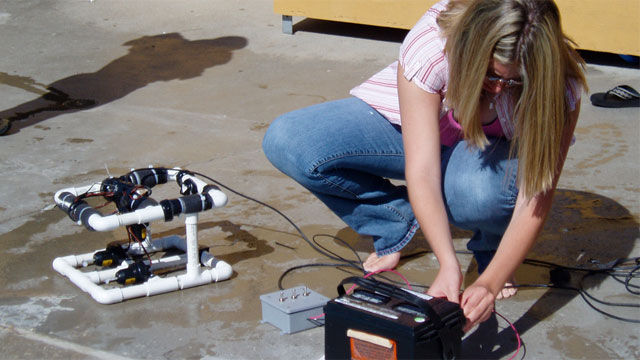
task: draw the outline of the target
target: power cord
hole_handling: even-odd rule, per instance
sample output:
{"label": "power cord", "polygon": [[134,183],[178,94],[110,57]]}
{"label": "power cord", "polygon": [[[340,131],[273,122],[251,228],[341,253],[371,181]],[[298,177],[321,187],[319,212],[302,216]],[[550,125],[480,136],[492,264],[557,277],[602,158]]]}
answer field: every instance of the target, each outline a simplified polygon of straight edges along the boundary
{"label": "power cord", "polygon": [[[591,263],[597,268],[571,267],[533,259],[525,259],[524,263],[529,265],[550,268],[551,284],[521,284],[511,286],[519,288],[544,288],[565,290],[578,292],[585,302],[594,310],[608,317],[625,322],[640,323],[640,320],[627,318],[615,315],[605,311],[594,305],[592,301],[606,306],[638,308],[640,304],[628,303],[617,303],[609,302],[598,299],[585,290],[584,283],[587,278],[597,275],[609,276],[623,284],[629,293],[635,295],[640,295],[640,286],[631,283],[638,275],[640,268],[640,258],[618,259],[606,264],[601,264],[596,261]],[[345,271],[351,269],[363,273],[365,277],[377,275],[392,283],[401,283],[380,275],[379,272],[367,273],[364,269],[362,260],[354,248],[342,239],[336,236],[325,234],[314,235],[311,240],[306,235],[293,221],[277,208],[235,190],[204,174],[183,169],[183,172],[204,178],[236,195],[261,205],[273,211],[289,222],[302,238],[306,242],[316,251],[335,262],[306,264],[292,267],[283,272],[278,280],[278,289],[283,290],[282,282],[289,273],[299,269],[311,267],[331,267]],[[321,237],[329,238],[339,242],[351,250],[357,260],[351,260],[337,254],[318,242]],[[517,350],[509,359],[514,359],[520,351],[523,345],[518,331],[510,321],[494,310],[495,314],[505,320],[513,330],[518,342]],[[580,280],[578,287],[567,286],[571,278],[571,272],[587,272]],[[426,285],[411,284],[400,274],[398,274],[409,288],[414,287],[429,289]],[[400,257],[406,259],[423,255],[431,251],[422,251]],[[459,254],[471,254],[471,252],[455,251]],[[319,325],[324,325],[317,319],[311,319]],[[624,265],[630,262],[634,263],[631,265]]]}
{"label": "power cord", "polygon": [[[629,293],[635,295],[640,295],[640,286],[630,283],[639,276],[640,266],[640,257],[633,258],[619,259],[603,264],[593,260],[592,263],[596,268],[566,266],[534,259],[525,259],[524,264],[550,268],[551,284],[520,284],[511,286],[518,288],[543,288],[563,290],[578,292],[585,302],[594,310],[608,317],[625,322],[640,323],[640,320],[622,317],[612,314],[597,307],[593,302],[607,306],[640,308],[639,303],[619,303],[609,302],[598,299],[585,290],[584,283],[589,277],[601,274],[610,277],[623,284]],[[283,279],[290,273],[303,268],[314,267],[331,267],[343,269],[348,268],[358,270],[366,276],[367,272],[363,269],[363,263],[354,248],[345,241],[336,236],[324,234],[315,235],[311,241],[305,234],[292,220],[279,210],[272,206],[235,190],[204,174],[192,171],[182,170],[186,173],[204,178],[236,195],[261,205],[275,212],[287,221],[312,248],[329,259],[336,263],[317,263],[295,266],[288,269],[278,278],[278,287],[282,290]],[[338,241],[353,252],[357,260],[349,260],[328,249],[316,240],[320,237],[326,237]],[[587,272],[580,280],[578,287],[565,285],[570,278],[570,272]],[[415,253],[402,256],[401,259],[405,259],[420,256],[431,251],[421,251]],[[427,285],[411,284],[411,286],[428,289]],[[471,252],[457,251],[458,254],[471,254]],[[396,284],[400,282],[385,278],[386,280]]]}

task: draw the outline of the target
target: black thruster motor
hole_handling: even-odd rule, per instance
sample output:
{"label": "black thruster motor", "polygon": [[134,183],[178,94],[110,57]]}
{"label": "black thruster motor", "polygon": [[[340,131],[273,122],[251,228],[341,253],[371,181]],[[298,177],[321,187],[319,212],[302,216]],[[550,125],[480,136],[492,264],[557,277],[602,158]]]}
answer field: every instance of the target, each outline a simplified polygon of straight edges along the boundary
{"label": "black thruster motor", "polygon": [[94,264],[98,266],[109,267],[114,267],[119,266],[122,262],[128,258],[127,252],[121,245],[107,245],[107,247],[105,250],[96,252],[93,256]]}
{"label": "black thruster motor", "polygon": [[148,280],[151,274],[150,267],[142,262],[135,262],[126,269],[120,270],[116,273],[116,280],[118,284],[125,285],[129,285],[137,283],[142,283]]}

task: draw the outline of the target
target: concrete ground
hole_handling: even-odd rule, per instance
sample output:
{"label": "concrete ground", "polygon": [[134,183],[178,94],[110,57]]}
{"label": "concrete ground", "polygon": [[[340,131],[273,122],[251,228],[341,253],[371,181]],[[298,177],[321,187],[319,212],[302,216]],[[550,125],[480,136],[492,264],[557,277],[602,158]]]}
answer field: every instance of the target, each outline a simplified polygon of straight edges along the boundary
{"label": "concrete ground", "polygon": [[[260,295],[278,290],[278,277],[291,266],[328,261],[304,242],[287,221],[271,210],[232,193],[227,207],[200,214],[200,243],[211,247],[211,252],[234,267],[231,280],[171,293],[103,306],[52,269],[53,258],[103,249],[109,241],[126,239],[125,231],[91,232],[73,223],[63,212],[52,207],[54,193],[62,188],[84,185],[148,165],[196,170],[282,211],[308,235],[324,234],[341,236],[363,256],[372,250],[371,243],[357,236],[306,191],[273,168],[262,153],[260,142],[272,118],[287,111],[348,95],[348,90],[395,59],[404,31],[295,19],[294,36],[281,33],[281,16],[273,13],[271,1],[231,0],[169,1],[83,0],[63,1],[11,0],[0,2],[0,117],[15,117],[12,130],[0,142],[0,359],[164,358],[277,359],[287,358],[320,359],[324,353],[324,329],[320,327],[289,335],[262,321]],[[594,259],[604,263],[620,258],[639,256],[640,178],[640,110],[594,108],[584,94],[581,117],[549,220],[529,258],[573,266]],[[636,324],[617,320],[595,311],[574,291],[524,287],[515,298],[497,303],[496,310],[515,323],[525,345],[516,358],[609,359],[640,358],[640,333]],[[514,335],[501,318],[493,318],[463,339],[463,358],[509,358],[517,349]],[[639,70],[593,57],[586,70],[592,92],[603,92],[621,83],[640,89]],[[315,267],[293,272],[282,280],[285,288],[302,285],[333,299],[339,281],[350,274],[330,267]],[[598,299],[620,303],[639,303],[613,278],[592,277],[584,285]],[[399,269],[413,284],[430,284],[438,264],[429,253],[403,261]],[[523,265],[516,275],[521,283],[550,283],[549,268]],[[153,224],[154,237],[184,233],[184,224],[180,220]],[[470,255],[460,254],[467,285],[478,275]],[[597,306],[619,317],[640,319],[637,309]],[[326,236],[317,240],[342,256],[354,256],[340,243]],[[158,200],[177,197],[177,190],[167,184],[152,195]],[[420,235],[409,247],[407,254],[428,249]],[[455,230],[455,246],[463,251],[468,234]],[[576,285],[582,273],[572,272],[568,284]]]}

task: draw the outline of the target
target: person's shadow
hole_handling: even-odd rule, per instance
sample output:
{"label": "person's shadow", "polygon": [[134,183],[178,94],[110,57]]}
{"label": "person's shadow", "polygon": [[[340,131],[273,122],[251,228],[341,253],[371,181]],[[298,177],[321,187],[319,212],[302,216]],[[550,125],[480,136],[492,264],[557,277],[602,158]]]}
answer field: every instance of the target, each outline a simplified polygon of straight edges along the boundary
{"label": "person's shadow", "polygon": [[171,33],[152,36],[146,36],[124,43],[131,48],[127,54],[111,62],[96,72],[73,75],[44,86],[26,77],[0,73],[0,82],[42,95],[35,99],[0,112],[0,118],[10,119],[12,128],[7,134],[15,133],[20,129],[54,117],[64,113],[76,112],[100,106],[121,98],[136,90],[156,81],[184,80],[200,76],[205,69],[231,61],[233,51],[247,46],[247,41],[244,37],[230,36],[193,41],[183,38],[179,33]]}
{"label": "person's shadow", "polygon": [[[592,193],[562,189],[557,189],[553,206],[545,227],[536,244],[527,257],[536,260],[541,260],[568,267],[587,266],[596,269],[591,263],[595,261],[603,265],[614,260],[627,258],[640,234],[638,221],[624,206],[612,199]],[[463,340],[461,358],[486,359],[502,358],[514,353],[517,348],[517,342],[513,330],[493,314],[490,319],[479,326]],[[579,294],[573,290],[549,289],[520,317],[512,324],[521,335],[559,311]],[[576,288],[585,273],[573,271],[552,273],[553,269],[523,264],[516,274],[516,279],[519,284],[534,283],[549,283]],[[585,290],[597,290],[605,277],[592,277],[583,283]],[[476,278],[469,273],[474,269],[467,269],[466,286]],[[610,307],[602,306],[603,310],[612,313],[617,311]],[[620,293],[626,292],[624,285],[620,285]],[[525,287],[519,291],[528,291]]]}
{"label": "person's shadow", "polygon": [[[592,261],[596,260],[603,264],[630,256],[640,232],[638,220],[622,205],[613,199],[594,193],[557,188],[554,199],[554,203],[543,230],[532,250],[527,255],[527,259],[544,261],[567,267],[591,266]],[[513,330],[494,314],[464,337],[459,358],[466,359],[497,359],[512,355],[517,349],[517,341]],[[541,295],[535,301],[513,324],[521,336],[534,327],[549,318],[578,296],[578,292],[561,289],[548,289]],[[548,284],[559,281],[561,285],[576,288],[585,273],[573,271],[567,272],[557,272],[555,277],[550,273],[553,269],[522,264],[516,272],[517,284]],[[425,251],[430,251],[422,233],[418,232],[415,238],[403,251],[404,255],[399,264],[423,261]],[[357,235],[354,231],[347,227],[338,232],[338,237],[345,240],[355,249],[362,252],[370,252],[374,249],[369,238]],[[585,290],[590,291],[598,298],[597,290],[605,278],[601,276],[593,276],[583,283]],[[465,272],[464,287],[469,286],[478,276],[476,263],[472,260]],[[455,241],[468,239],[473,233],[453,227],[451,229]],[[500,302],[518,301],[518,296],[526,295],[530,288],[521,288],[521,294],[511,299],[496,301],[496,310],[500,312]],[[603,310],[616,314],[617,310],[603,306]],[[620,293],[626,293],[624,285],[620,284]],[[518,356],[526,351],[525,342]],[[345,246],[335,240],[335,246]],[[625,316],[624,312],[616,315]]]}

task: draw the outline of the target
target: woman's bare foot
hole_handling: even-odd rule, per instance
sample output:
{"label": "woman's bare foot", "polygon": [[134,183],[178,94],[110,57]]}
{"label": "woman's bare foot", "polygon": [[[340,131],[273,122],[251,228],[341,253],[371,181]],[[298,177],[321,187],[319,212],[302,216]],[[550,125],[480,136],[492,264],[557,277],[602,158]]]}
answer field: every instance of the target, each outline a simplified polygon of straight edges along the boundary
{"label": "woman's bare foot", "polygon": [[369,272],[373,272],[381,270],[385,270],[394,269],[398,264],[401,256],[400,252],[396,252],[391,254],[380,257],[374,252],[365,260],[363,265],[365,271]]}
{"label": "woman's bare foot", "polygon": [[509,280],[505,283],[505,287],[497,294],[496,299],[497,300],[505,299],[514,296],[517,292],[517,288],[512,286],[516,285],[515,276],[512,275]]}

